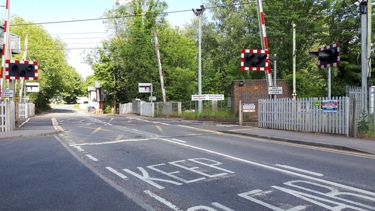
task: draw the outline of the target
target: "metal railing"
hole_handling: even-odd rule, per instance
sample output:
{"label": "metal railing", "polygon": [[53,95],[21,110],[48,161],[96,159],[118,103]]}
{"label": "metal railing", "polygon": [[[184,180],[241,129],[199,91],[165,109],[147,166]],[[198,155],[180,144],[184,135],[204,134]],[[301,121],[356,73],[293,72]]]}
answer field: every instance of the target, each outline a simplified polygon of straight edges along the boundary
{"label": "metal railing", "polygon": [[[258,102],[258,123],[259,127],[276,129],[309,132],[320,132],[325,133],[349,135],[349,97],[335,97],[330,99],[326,98],[308,98],[292,99],[288,98],[276,99],[260,99]],[[331,100],[335,102],[335,109],[327,111],[321,106],[321,102]]]}

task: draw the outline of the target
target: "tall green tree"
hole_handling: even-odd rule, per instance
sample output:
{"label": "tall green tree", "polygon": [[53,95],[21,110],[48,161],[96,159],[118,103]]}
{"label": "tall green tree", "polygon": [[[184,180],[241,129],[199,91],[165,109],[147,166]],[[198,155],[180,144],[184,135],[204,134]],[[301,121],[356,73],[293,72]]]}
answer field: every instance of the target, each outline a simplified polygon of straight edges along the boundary
{"label": "tall green tree", "polygon": [[[89,56],[88,61],[94,69],[95,77],[102,81],[107,90],[109,90],[108,100],[112,103],[115,101],[120,102],[128,102],[137,97],[148,101],[149,94],[142,94],[138,93],[138,83],[153,83],[154,91],[153,95],[161,100],[162,96],[159,73],[156,57],[154,38],[154,32],[158,31],[158,37],[163,70],[164,79],[167,96],[167,101],[180,100],[189,100],[196,89],[196,83],[190,83],[196,80],[196,60],[195,58],[197,50],[192,37],[183,36],[178,29],[174,29],[169,26],[165,20],[165,15],[164,10],[168,7],[164,1],[150,0],[134,0],[124,5],[116,4],[114,8],[106,12],[108,28],[114,33],[113,37],[103,42],[103,48],[98,50]],[[117,81],[115,89],[114,78]]]}
{"label": "tall green tree", "polygon": [[[27,60],[32,61],[38,61],[38,81],[40,84],[40,92],[30,94],[39,109],[48,109],[49,100],[57,96],[64,96],[68,101],[73,102],[75,95],[80,95],[80,89],[76,86],[81,83],[81,78],[74,68],[68,65],[67,58],[66,44],[57,39],[53,39],[43,27],[27,21],[15,15],[10,22],[10,32],[19,35],[21,39],[21,43],[24,43],[25,35],[28,34],[28,43]],[[14,59],[21,59],[22,54],[14,56]]]}

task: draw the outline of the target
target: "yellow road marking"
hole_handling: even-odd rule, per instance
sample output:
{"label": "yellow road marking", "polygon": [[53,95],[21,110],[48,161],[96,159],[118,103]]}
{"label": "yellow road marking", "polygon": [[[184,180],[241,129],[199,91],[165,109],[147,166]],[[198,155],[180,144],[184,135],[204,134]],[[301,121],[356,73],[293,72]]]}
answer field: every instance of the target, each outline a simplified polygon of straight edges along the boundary
{"label": "yellow road marking", "polygon": [[[84,126],[78,126],[81,128],[94,129],[98,129],[96,128]],[[100,130],[108,132],[112,132],[114,131],[103,129]]]}
{"label": "yellow road marking", "polygon": [[56,119],[54,118],[52,118],[53,125],[60,131],[64,131],[64,129],[60,126],[59,125]]}
{"label": "yellow road marking", "polygon": [[156,125],[156,127],[160,132],[164,132],[163,131],[161,127]]}
{"label": "yellow road marking", "polygon": [[117,141],[121,139],[123,135],[119,135],[114,141]]}
{"label": "yellow road marking", "polygon": [[96,129],[89,135],[92,135],[96,133],[100,130],[101,130],[101,127],[100,127]]}

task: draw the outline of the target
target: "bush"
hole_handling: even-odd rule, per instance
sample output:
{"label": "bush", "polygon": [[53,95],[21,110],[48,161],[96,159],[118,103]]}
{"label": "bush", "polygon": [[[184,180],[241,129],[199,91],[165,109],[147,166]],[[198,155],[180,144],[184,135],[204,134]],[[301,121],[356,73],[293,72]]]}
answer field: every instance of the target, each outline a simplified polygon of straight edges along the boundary
{"label": "bush", "polygon": [[106,106],[103,112],[106,114],[111,114],[112,108],[110,105],[106,105]]}

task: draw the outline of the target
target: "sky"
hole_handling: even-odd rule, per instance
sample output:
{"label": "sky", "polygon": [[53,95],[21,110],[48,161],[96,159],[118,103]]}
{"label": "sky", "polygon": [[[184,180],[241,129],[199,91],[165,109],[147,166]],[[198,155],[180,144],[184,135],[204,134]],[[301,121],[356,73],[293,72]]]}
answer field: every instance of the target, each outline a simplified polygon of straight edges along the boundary
{"label": "sky", "polygon": [[[36,24],[41,24],[46,31],[54,38],[59,38],[67,44],[68,54],[68,63],[84,78],[94,74],[90,66],[84,63],[84,51],[88,52],[100,45],[100,41],[108,38],[106,31],[106,27],[102,20],[88,21],[81,21],[62,23],[48,23],[52,22],[69,21],[101,18],[106,10],[112,9],[115,0],[24,0],[9,0],[9,6],[10,16],[18,15],[26,21],[30,21]],[[166,0],[168,7],[167,12],[189,10],[185,12],[172,13],[168,14],[167,19],[173,26],[178,26],[182,27],[184,24],[189,22],[196,17],[191,10],[193,8],[199,8],[203,1],[201,0]],[[0,17],[5,18],[5,4],[6,0],[0,0]],[[21,41],[21,47],[25,44]]]}

